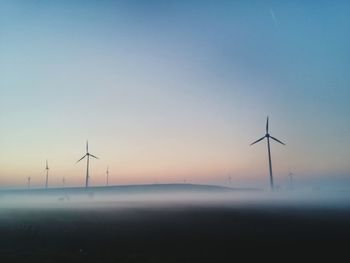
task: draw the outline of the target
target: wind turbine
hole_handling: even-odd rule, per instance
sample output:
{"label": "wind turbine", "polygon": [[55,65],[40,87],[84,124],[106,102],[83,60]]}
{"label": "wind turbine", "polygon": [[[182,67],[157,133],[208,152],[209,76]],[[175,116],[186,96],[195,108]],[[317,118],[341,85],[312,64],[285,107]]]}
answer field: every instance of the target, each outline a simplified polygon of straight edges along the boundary
{"label": "wind turbine", "polygon": [[45,187],[47,190],[48,186],[48,177],[49,173],[48,160],[46,160],[46,169],[45,167],[46,173],[46,178]]}
{"label": "wind turbine", "polygon": [[27,180],[27,188],[30,189],[30,185],[31,177],[28,177]]}
{"label": "wind turbine", "polygon": [[295,175],[291,172],[289,172],[288,176],[289,180],[290,188],[293,188],[293,175]]}
{"label": "wind turbine", "polygon": [[283,145],[285,145],[284,143],[277,139],[273,137],[269,134],[269,117],[267,117],[266,128],[266,132],[265,136],[264,136],[251,144],[250,144],[251,146],[262,140],[266,138],[267,140],[268,155],[269,161],[270,182],[270,186],[273,191],[274,185],[273,180],[272,163],[271,159],[270,142],[270,138]]}
{"label": "wind turbine", "polygon": [[109,166],[107,166],[106,175],[106,186],[110,185],[109,184]]}
{"label": "wind turbine", "polygon": [[89,164],[90,156],[96,159],[100,159],[99,158],[89,153],[88,146],[88,140],[86,143],[86,153],[82,158],[77,161],[77,163],[84,159],[86,156],[87,158],[87,163],[86,178],[86,182],[85,187],[88,188],[89,178]]}

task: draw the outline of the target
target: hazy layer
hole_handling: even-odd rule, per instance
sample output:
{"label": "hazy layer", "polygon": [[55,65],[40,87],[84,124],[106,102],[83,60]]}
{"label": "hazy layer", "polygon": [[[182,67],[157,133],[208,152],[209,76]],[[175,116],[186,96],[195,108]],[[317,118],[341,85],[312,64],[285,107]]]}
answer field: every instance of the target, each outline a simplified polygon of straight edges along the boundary
{"label": "hazy layer", "polygon": [[21,191],[12,191],[0,192],[0,208],[43,208],[47,209],[66,208],[82,209],[99,208],[115,209],[139,207],[149,208],[156,207],[188,207],[193,206],[201,207],[205,206],[230,207],[250,207],[263,208],[267,206],[306,207],[319,207],[343,209],[350,209],[350,192],[344,191],[302,191],[298,190],[280,191],[244,190],[235,190],[226,188],[222,188],[207,190],[199,190],[193,187],[193,190],[169,190],[165,186],[163,190],[161,187],[156,191],[148,191],[147,188],[140,190],[120,190],[104,191],[100,189],[96,190],[72,189],[58,189],[54,191],[35,191],[31,190]]}

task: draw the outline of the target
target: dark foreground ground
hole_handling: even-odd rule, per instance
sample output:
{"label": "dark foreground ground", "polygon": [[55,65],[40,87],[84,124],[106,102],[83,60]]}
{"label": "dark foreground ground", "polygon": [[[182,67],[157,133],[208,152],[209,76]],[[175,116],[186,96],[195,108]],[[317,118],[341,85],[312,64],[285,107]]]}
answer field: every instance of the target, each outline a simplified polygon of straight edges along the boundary
{"label": "dark foreground ground", "polygon": [[0,262],[236,262],[243,257],[247,260],[257,258],[258,261],[284,261],[292,259],[298,260],[309,258],[314,259],[318,258],[329,259],[337,263],[342,258],[342,262],[348,262],[350,246],[350,209],[297,207],[280,205],[262,206],[241,206],[192,204],[167,206],[166,204],[154,206],[125,204],[121,207],[89,208],[68,207],[52,208],[2,208],[0,214]]}

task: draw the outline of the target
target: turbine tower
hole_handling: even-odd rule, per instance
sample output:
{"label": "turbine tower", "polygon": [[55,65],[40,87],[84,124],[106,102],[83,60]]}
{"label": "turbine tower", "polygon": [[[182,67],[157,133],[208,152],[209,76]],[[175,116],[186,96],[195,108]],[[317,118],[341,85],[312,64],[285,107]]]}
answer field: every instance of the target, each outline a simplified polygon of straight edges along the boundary
{"label": "turbine tower", "polygon": [[232,176],[230,174],[228,177],[229,185],[231,185],[232,181]]}
{"label": "turbine tower", "polygon": [[46,173],[46,178],[45,187],[47,190],[48,186],[48,177],[49,173],[48,160],[46,160],[46,169],[45,167]]}
{"label": "turbine tower", "polygon": [[109,184],[109,168],[107,165],[106,176],[106,186],[110,185]]}
{"label": "turbine tower", "polygon": [[290,188],[293,188],[293,175],[295,175],[291,172],[290,171],[288,175]]}
{"label": "turbine tower", "polygon": [[273,178],[272,165],[271,157],[270,144],[270,139],[274,140],[279,143],[283,145],[285,145],[284,143],[277,139],[273,137],[269,134],[269,117],[267,117],[266,128],[266,135],[261,138],[257,140],[251,144],[250,144],[251,146],[262,140],[266,138],[267,140],[268,155],[269,163],[270,181],[270,186],[273,191],[274,188]]}
{"label": "turbine tower", "polygon": [[100,159],[99,158],[89,153],[88,144],[88,140],[86,143],[86,153],[82,158],[77,161],[77,163],[84,159],[86,156],[87,158],[87,163],[86,176],[86,180],[85,187],[88,188],[89,184],[89,166],[90,156],[96,159]]}
{"label": "turbine tower", "polygon": [[30,189],[30,185],[31,177],[28,177],[27,180],[27,188]]}

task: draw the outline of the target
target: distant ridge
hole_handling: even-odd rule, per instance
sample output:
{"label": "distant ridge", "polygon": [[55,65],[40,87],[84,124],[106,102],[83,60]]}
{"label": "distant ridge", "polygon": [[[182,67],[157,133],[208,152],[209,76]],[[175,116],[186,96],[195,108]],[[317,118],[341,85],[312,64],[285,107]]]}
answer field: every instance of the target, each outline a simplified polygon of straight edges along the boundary
{"label": "distant ridge", "polygon": [[150,194],[154,193],[185,192],[215,192],[219,193],[221,192],[244,191],[257,191],[260,189],[254,188],[233,188],[222,186],[213,185],[191,184],[138,184],[136,185],[129,185],[107,186],[93,186],[88,188],[80,187],[51,188],[46,189],[44,188],[20,189],[1,189],[0,194],[46,194],[75,193],[87,193],[85,192],[94,193],[113,193],[117,194],[134,193],[146,193]]}

